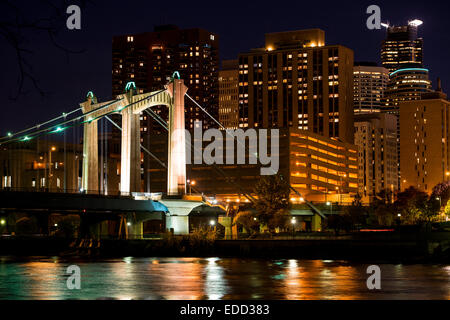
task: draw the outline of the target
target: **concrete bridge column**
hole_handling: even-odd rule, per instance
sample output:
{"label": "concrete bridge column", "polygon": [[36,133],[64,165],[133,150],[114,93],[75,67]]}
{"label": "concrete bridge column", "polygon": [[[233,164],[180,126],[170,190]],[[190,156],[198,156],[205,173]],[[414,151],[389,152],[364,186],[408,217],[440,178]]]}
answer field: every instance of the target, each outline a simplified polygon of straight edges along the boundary
{"label": "concrete bridge column", "polygon": [[[98,147],[98,129],[97,120],[90,121],[91,117],[87,116],[85,119],[84,127],[83,146],[83,159],[82,182],[82,189],[87,192],[95,194],[99,192]],[[88,97],[87,101],[81,105],[84,113],[90,112],[93,108],[92,106],[95,102],[95,97]]]}
{"label": "concrete bridge column", "polygon": [[[140,140],[140,114],[134,114],[131,107],[122,111],[122,139],[121,162],[121,178],[120,189],[121,193],[128,194],[132,192],[140,192],[141,188],[141,163]],[[129,99],[130,103],[133,100]]]}
{"label": "concrete bridge column", "polygon": [[168,164],[168,189],[167,191],[169,195],[181,195],[186,193],[186,155],[185,120],[185,104],[184,99],[188,89],[184,84],[184,81],[180,79],[174,79],[168,86],[167,90],[172,98],[173,99],[173,103],[169,110],[169,119]]}

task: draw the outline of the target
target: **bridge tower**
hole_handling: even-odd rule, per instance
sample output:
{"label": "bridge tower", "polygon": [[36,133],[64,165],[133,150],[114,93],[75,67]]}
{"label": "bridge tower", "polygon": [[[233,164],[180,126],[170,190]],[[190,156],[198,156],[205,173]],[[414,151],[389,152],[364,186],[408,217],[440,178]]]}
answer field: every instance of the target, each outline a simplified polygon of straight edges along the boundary
{"label": "bridge tower", "polygon": [[169,109],[169,119],[168,123],[169,127],[168,144],[168,184],[167,191],[168,195],[182,195],[186,193],[186,151],[185,118],[185,103],[184,98],[188,88],[184,85],[184,81],[180,79],[175,79],[175,72],[173,81],[167,86],[167,90],[172,99],[172,104]]}
{"label": "bridge tower", "polygon": [[172,195],[182,195],[186,193],[186,145],[185,122],[185,106],[184,97],[188,89],[176,71],[171,81],[163,91],[143,94],[137,94],[137,88],[133,82],[127,84],[126,91],[123,95],[119,95],[116,100],[99,103],[93,94],[89,93],[86,101],[80,104],[85,115],[83,146],[83,166],[82,189],[89,193],[98,193],[99,189],[98,158],[98,128],[97,121],[101,118],[110,114],[118,114],[122,115],[121,158],[121,174],[120,190],[121,194],[128,194],[141,191],[141,149],[140,126],[140,115],[145,109],[158,105],[166,105],[169,109],[168,160],[168,177],[167,194]]}

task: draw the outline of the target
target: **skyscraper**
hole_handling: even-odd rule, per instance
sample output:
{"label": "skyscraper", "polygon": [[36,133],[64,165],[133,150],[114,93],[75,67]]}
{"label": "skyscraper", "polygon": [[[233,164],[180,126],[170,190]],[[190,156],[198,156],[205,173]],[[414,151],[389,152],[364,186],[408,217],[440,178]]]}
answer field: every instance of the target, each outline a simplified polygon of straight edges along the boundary
{"label": "skyscraper", "polygon": [[333,45],[325,46],[325,32],[319,29],[294,31],[266,34],[266,43],[264,48],[256,49],[239,55],[239,99],[240,127],[257,127],[261,128],[276,127],[292,127],[310,131],[328,137],[352,143],[354,138],[353,127],[353,51],[341,45]]}
{"label": "skyscraper", "polygon": [[445,95],[442,91],[439,83],[437,92],[424,94],[420,100],[416,100],[404,101],[400,103],[400,136],[401,156],[400,160],[401,168],[401,186],[402,190],[407,188],[413,186],[426,192],[431,193],[433,187],[437,184],[444,181],[448,181],[450,177],[450,147],[449,143],[450,129],[450,103]]}
{"label": "skyscraper", "polygon": [[389,73],[387,69],[383,67],[378,67],[376,63],[362,62],[357,62],[353,68],[353,101],[355,113],[364,113],[379,112],[383,106],[383,98],[389,79]]}
{"label": "skyscraper", "polygon": [[361,114],[355,115],[355,143],[358,147],[358,159],[359,163],[358,168],[358,177],[359,193],[365,202],[367,201],[371,202],[381,191],[389,191],[394,192],[398,190],[398,163],[397,140],[397,117],[393,115],[384,113],[372,113],[368,114]]}
{"label": "skyscraper", "polygon": [[219,121],[226,129],[237,129],[239,122],[239,102],[238,97],[239,85],[238,60],[224,60],[222,63],[222,69],[219,73]]}
{"label": "skyscraper", "polygon": [[389,79],[389,73],[387,69],[383,67],[379,67],[374,63],[356,63],[353,69],[354,77],[354,111],[356,114],[365,113],[379,112],[383,106],[383,99]]}
{"label": "skyscraper", "polygon": [[[112,74],[113,96],[123,93],[125,86],[128,82],[133,81],[141,93],[163,89],[174,72],[178,71],[185,84],[189,89],[188,94],[214,117],[218,118],[218,82],[219,60],[218,44],[219,40],[217,35],[208,31],[200,29],[190,29],[182,30],[173,25],[155,27],[154,31],[140,34],[117,36],[113,38],[113,70]],[[186,99],[186,129],[192,129],[195,121],[199,120],[203,121],[205,128],[216,124],[192,102]],[[152,118],[144,115],[142,126],[144,132],[157,130],[161,128]],[[152,109],[166,121],[168,114],[165,107],[161,107]]]}
{"label": "skyscraper", "polygon": [[418,27],[424,23],[420,20],[416,19],[408,22],[407,26],[393,26],[385,25],[387,28],[387,35],[382,44],[381,54],[382,66],[389,70],[389,72],[393,72],[399,69],[412,67],[413,68],[421,68],[423,65],[423,39],[418,37]]}
{"label": "skyscraper", "polygon": [[[218,103],[219,42],[218,35],[202,29],[181,29],[172,25],[154,27],[154,32],[119,36],[113,37],[112,52],[112,79],[113,95],[122,94],[127,83],[134,82],[139,93],[162,90],[177,70],[188,89],[188,94],[214,118],[218,119]],[[185,99],[185,121],[186,129],[193,129],[195,121],[202,121],[204,129],[218,125],[194,103],[189,99]],[[150,142],[154,134],[166,134],[165,129],[150,115],[143,113],[141,117],[141,143],[149,150]],[[150,171],[154,169],[153,158],[146,153],[143,153],[142,177],[144,182],[143,190],[150,191]],[[157,106],[151,109],[164,121],[168,121],[168,111],[166,106]],[[113,137],[120,133],[114,132]]]}
{"label": "skyscraper", "polygon": [[401,101],[417,100],[420,99],[423,93],[431,92],[431,82],[429,79],[429,73],[428,69],[422,68],[406,68],[404,69],[399,69],[391,73],[390,74],[390,79],[385,94],[385,103],[384,110],[390,113],[398,114],[398,106]]}

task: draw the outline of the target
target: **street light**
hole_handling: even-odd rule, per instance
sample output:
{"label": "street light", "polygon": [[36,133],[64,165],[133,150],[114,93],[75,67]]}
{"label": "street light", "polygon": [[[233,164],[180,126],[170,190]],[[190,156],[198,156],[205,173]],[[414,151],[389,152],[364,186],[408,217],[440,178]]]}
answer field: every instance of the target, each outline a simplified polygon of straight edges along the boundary
{"label": "street light", "polygon": [[295,233],[295,229],[296,219],[294,216],[291,220],[292,228],[292,237],[294,238]]}
{"label": "street light", "polygon": [[331,212],[330,210],[331,216],[333,214],[332,207],[332,202],[327,202],[326,205],[329,206],[330,206]]}
{"label": "street light", "polygon": [[0,220],[0,225],[4,226],[6,223],[7,222],[3,219]]}
{"label": "street light", "polygon": [[193,193],[192,192],[192,186],[195,186],[196,185],[196,181],[187,180],[187,182],[189,186],[189,194]]}
{"label": "street light", "polygon": [[440,204],[440,209],[442,206],[442,204],[441,197],[436,197],[436,200],[438,200]]}
{"label": "street light", "polygon": [[54,146],[52,146],[49,151],[49,176],[48,187],[49,191],[51,189],[52,177],[52,152],[54,152],[56,151],[56,147]]}

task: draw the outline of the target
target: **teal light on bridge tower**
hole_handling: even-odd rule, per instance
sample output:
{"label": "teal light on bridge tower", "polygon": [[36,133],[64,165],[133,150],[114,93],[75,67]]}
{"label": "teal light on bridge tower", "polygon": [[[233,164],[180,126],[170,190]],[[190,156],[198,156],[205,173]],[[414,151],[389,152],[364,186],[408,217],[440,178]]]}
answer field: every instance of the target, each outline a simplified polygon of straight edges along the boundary
{"label": "teal light on bridge tower", "polygon": [[136,86],[135,82],[129,82],[126,84],[125,91],[126,92],[127,92],[131,90],[132,89],[136,90],[137,89]]}
{"label": "teal light on bridge tower", "polygon": [[180,80],[181,78],[180,73],[177,71],[175,71],[172,76],[172,81],[176,79]]}
{"label": "teal light on bridge tower", "polygon": [[87,98],[94,98],[94,93],[91,91],[89,91],[87,95]]}

